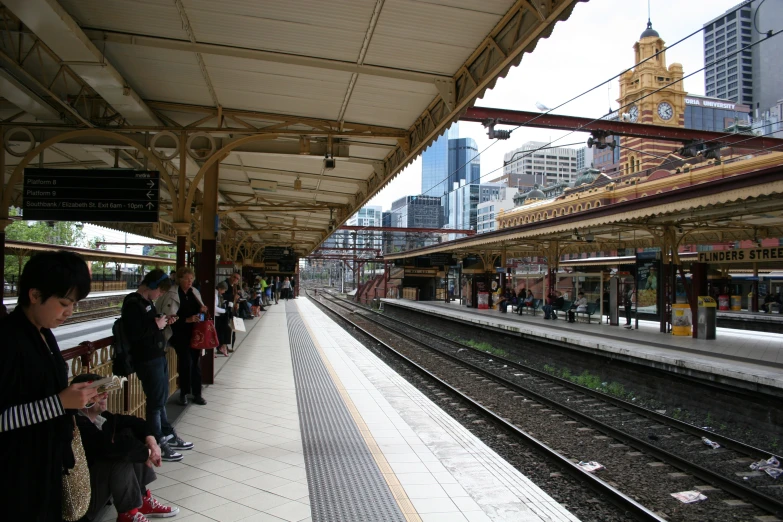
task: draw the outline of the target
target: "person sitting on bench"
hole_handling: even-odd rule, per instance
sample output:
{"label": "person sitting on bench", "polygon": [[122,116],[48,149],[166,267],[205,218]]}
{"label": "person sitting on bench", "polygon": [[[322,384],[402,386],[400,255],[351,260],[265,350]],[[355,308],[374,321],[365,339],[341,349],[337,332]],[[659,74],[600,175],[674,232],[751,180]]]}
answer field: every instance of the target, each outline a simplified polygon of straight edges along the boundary
{"label": "person sitting on bench", "polygon": [[568,321],[574,324],[575,320],[575,314],[578,312],[587,312],[587,298],[585,297],[583,292],[578,292],[578,300],[573,303],[571,308],[568,311]]}
{"label": "person sitting on bench", "polygon": [[[107,411],[108,391],[96,396],[94,403],[78,411],[76,418],[89,467],[91,483],[91,502],[86,517],[92,521],[111,497],[118,513],[117,522],[148,522],[147,517],[170,517],[179,513],[179,508],[162,505],[151,494],[147,486],[157,478],[152,468],[161,466],[161,452],[156,440],[143,419],[129,415],[113,414]],[[100,381],[101,375],[87,373],[76,376],[71,383]]]}

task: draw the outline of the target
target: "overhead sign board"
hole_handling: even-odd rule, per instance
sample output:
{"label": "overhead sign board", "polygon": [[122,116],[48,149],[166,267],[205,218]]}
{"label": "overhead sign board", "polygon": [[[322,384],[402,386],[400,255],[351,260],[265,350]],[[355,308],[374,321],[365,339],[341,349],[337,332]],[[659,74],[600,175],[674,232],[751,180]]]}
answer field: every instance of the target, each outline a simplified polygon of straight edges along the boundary
{"label": "overhead sign board", "polygon": [[704,251],[698,253],[698,262],[703,263],[731,263],[754,262],[772,261],[783,262],[783,247],[761,247],[759,248],[743,249],[712,251]]}
{"label": "overhead sign board", "polygon": [[24,170],[24,183],[22,203],[23,217],[27,220],[54,221],[86,221],[91,222],[112,221],[134,223],[158,223],[159,201],[159,173],[155,171],[120,169],[93,170],[30,168]]}

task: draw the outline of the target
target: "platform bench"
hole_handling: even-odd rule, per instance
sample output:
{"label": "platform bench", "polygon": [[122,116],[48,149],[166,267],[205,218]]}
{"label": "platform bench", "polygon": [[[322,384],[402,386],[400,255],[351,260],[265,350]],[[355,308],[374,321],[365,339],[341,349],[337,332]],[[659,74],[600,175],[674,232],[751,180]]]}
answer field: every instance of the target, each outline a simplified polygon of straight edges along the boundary
{"label": "platform bench", "polygon": [[532,314],[534,317],[538,311],[542,311],[543,307],[543,299],[534,299],[532,305],[533,306],[522,306],[520,315],[524,313]]}
{"label": "platform bench", "polygon": [[577,321],[581,317],[586,318],[588,324],[589,324],[592,316],[598,311],[599,307],[598,303],[588,303],[586,311],[575,311],[575,317]]}

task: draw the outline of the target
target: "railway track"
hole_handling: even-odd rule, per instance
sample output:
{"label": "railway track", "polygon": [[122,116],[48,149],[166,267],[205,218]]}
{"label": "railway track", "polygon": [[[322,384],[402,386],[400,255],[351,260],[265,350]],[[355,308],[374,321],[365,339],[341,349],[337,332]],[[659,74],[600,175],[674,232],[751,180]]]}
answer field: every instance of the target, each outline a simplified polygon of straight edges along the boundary
{"label": "railway track", "polygon": [[[749,469],[749,463],[770,457],[769,453],[629,403],[502,357],[488,354],[434,333],[369,310],[331,295],[319,293],[350,314],[346,320],[376,336],[390,335],[416,347],[401,351],[413,359],[418,358],[415,352],[426,353],[435,360],[435,374],[463,373],[480,382],[485,390],[494,387],[495,398],[482,396],[482,408],[498,408],[493,414],[506,419],[515,417],[527,422],[527,431],[536,430],[537,437],[555,440],[561,439],[559,453],[575,454],[568,440],[540,425],[536,420],[544,412],[559,420],[554,424],[576,424],[583,435],[593,435],[589,442],[602,441],[611,451],[601,451],[601,463],[614,471],[601,474],[616,484],[622,483],[625,493],[653,506],[656,511],[676,511],[674,518],[684,520],[720,520],[721,516],[713,517],[710,506],[739,509],[751,506],[779,516],[783,511],[782,494],[773,485],[770,494],[763,490],[769,478]],[[644,469],[656,474],[656,468],[671,467],[677,471],[666,474],[667,498],[653,498],[651,491],[641,491],[626,482],[620,471],[630,472],[635,466],[626,463],[643,461],[645,457],[655,459]],[[677,510],[669,493],[691,489],[687,477],[697,478],[704,486],[704,493],[718,502],[701,503],[698,512],[689,517],[686,509]],[[504,397],[510,394],[527,409],[536,411],[539,415],[513,415]],[[707,449],[702,436],[720,444],[720,450]],[[582,439],[574,444],[590,448]],[[462,389],[465,379],[457,379]],[[682,488],[673,487],[679,482]]]}
{"label": "railway track", "polygon": [[63,325],[68,325],[111,317],[119,317],[120,313],[120,307],[109,307],[111,308],[100,309],[74,313]]}

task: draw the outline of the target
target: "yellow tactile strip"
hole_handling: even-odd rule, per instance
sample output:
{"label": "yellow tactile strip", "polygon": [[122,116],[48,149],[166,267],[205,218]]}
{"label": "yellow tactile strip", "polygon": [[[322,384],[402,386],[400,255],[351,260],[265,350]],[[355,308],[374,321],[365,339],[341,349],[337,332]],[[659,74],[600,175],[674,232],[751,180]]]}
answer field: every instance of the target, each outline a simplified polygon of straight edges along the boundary
{"label": "yellow tactile strip", "polygon": [[361,434],[401,511],[408,522],[423,522],[385,457],[353,402],[319,343],[308,323],[303,316],[303,322],[322,361]]}

